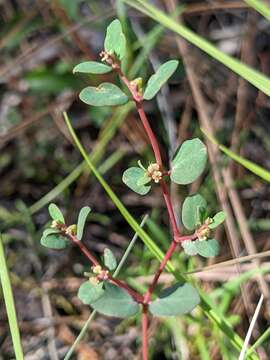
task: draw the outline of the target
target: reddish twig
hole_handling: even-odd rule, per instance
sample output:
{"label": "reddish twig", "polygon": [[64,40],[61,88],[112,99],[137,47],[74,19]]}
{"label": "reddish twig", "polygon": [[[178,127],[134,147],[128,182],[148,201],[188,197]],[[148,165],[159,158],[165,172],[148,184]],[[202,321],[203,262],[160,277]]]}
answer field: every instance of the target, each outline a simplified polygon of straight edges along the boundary
{"label": "reddish twig", "polygon": [[148,358],[148,305],[144,304],[143,306],[142,317],[142,356],[143,360],[147,360]]}
{"label": "reddish twig", "polygon": [[173,241],[170,246],[162,261],[158,270],[155,275],[153,280],[148,289],[144,297],[144,303],[147,304],[149,303],[151,296],[155,288],[159,278],[167,263],[171,257],[175,250],[178,244],[176,241]]}
{"label": "reddish twig", "polygon": [[[67,232],[66,229],[67,229],[65,225],[59,224],[59,227],[62,232],[63,230],[63,234],[69,238],[75,245],[79,247],[81,251],[90,261],[94,266],[101,266],[99,262],[91,253],[79,239],[74,235]],[[142,304],[144,301],[144,297],[140,294],[138,293],[130,287],[124,282],[120,280],[115,278],[110,274],[107,275],[108,280],[119,287],[124,289],[125,290],[132,296],[135,301]]]}

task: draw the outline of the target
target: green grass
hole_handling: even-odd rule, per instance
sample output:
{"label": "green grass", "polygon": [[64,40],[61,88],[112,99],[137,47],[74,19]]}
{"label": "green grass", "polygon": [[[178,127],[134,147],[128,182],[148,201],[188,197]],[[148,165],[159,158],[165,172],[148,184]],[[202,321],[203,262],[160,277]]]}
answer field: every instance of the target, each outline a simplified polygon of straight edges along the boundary
{"label": "green grass", "polygon": [[270,79],[261,73],[238,60],[224,53],[212,44],[185,26],[177,22],[173,18],[157,8],[151,5],[146,0],[122,0],[127,4],[143,13],[162,25],[176,33],[206,53],[211,57],[221,63],[266,94],[270,96]]}
{"label": "green grass", "polygon": [[238,155],[223,145],[218,143],[218,141],[212,136],[202,129],[202,131],[207,138],[214,144],[217,145],[220,150],[232,159],[243,166],[250,171],[259,177],[268,182],[270,182],[270,172],[262,167]]}
{"label": "green grass", "polygon": [[3,293],[4,300],[6,308],[10,330],[11,335],[12,339],[14,352],[15,352],[16,360],[23,360],[24,358],[23,351],[21,343],[19,328],[14,300],[9,274],[9,271],[7,266],[2,237],[0,233],[0,276]]}
{"label": "green grass", "polygon": [[253,8],[268,20],[270,21],[270,9],[269,5],[264,2],[265,1],[257,0],[244,0],[249,6]]}

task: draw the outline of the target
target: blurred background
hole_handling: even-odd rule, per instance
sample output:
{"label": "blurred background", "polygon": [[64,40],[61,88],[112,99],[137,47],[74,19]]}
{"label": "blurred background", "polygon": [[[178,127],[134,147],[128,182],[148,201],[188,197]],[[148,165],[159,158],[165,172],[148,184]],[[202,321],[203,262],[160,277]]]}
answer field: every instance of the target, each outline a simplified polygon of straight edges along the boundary
{"label": "blurred background", "polygon": [[[79,91],[88,84],[96,85],[103,81],[119,81],[111,73],[99,76],[73,75],[72,70],[77,63],[87,60],[99,60],[106,28],[112,19],[118,17],[121,21],[128,40],[128,56],[122,67],[130,80],[139,76],[146,80],[160,64],[170,59],[178,59],[181,65],[156,99],[144,105],[160,144],[163,157],[168,166],[176,147],[186,139],[197,136],[203,139],[201,127],[211,131],[220,142],[241,156],[269,170],[270,166],[270,105],[269,98],[222,65],[146,16],[119,1],[99,0],[38,0],[0,0],[1,37],[0,42],[0,175],[0,224],[15,297],[25,355],[25,359],[63,359],[92,310],[80,302],[76,295],[85,271],[89,271],[89,264],[76,248],[60,251],[47,250],[39,244],[42,231],[49,221],[47,206],[53,200],[62,210],[69,224],[75,222],[80,208],[87,205],[92,208],[84,239],[85,243],[98,257],[106,246],[110,247],[119,259],[133,236],[133,232],[84,163],[73,143],[63,120],[62,112],[67,111],[77,133],[99,170],[134,217],[140,222],[145,213],[149,215],[145,229],[162,250],[166,250],[170,241],[169,224],[160,190],[157,185],[145,198],[133,193],[121,182],[122,172],[140,158],[147,164],[152,160],[152,152],[132,104],[114,108],[96,108],[85,105],[77,99]],[[252,343],[269,328],[270,262],[265,258],[206,271],[205,267],[231,259],[270,250],[270,189],[266,182],[229,158],[208,143],[213,156],[203,176],[190,187],[171,187],[174,205],[180,219],[180,208],[186,194],[198,191],[208,200],[210,214],[222,209],[227,213],[226,227],[220,227],[215,234],[221,245],[221,255],[213,260],[189,258],[182,253],[174,255],[173,262],[181,272],[204,269],[191,276],[209,296],[239,335],[244,338],[261,293],[265,299],[251,339]],[[225,53],[233,56],[270,76],[270,23],[242,1],[204,0],[185,1],[161,0],[151,2],[164,11],[171,12],[176,8],[186,26],[214,44]],[[152,319],[150,327],[150,351],[152,359],[236,359],[237,355],[223,333],[198,309],[195,314],[174,319]],[[140,359],[140,318],[121,320],[98,315],[73,355],[73,359]],[[150,251],[138,240],[120,276],[142,291],[158,265]],[[0,359],[13,359],[13,352],[5,308],[1,296],[0,319]],[[269,338],[257,349],[261,359],[270,359]],[[161,278],[161,285],[172,283],[174,277],[165,273]]]}

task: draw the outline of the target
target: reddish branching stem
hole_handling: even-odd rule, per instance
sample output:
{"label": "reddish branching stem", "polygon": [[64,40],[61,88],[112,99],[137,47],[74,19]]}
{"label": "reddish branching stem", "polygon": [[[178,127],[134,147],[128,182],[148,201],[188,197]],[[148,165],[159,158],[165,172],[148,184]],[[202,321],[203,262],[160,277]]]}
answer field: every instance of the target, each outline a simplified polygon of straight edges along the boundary
{"label": "reddish branching stem", "polygon": [[142,318],[142,356],[143,360],[148,360],[148,305],[146,304],[143,305]]}
{"label": "reddish branching stem", "polygon": [[[66,231],[66,226],[61,224],[59,227],[62,232],[63,230],[63,235],[67,236],[76,246],[78,246],[81,251],[90,261],[94,266],[100,266],[100,264],[98,261],[92,254],[85,246],[74,234],[68,233]],[[108,274],[108,280],[112,283],[125,290],[133,297],[135,301],[142,304],[144,301],[144,297],[140,294],[138,293],[130,287],[124,282],[120,280],[115,278],[110,274]]]}

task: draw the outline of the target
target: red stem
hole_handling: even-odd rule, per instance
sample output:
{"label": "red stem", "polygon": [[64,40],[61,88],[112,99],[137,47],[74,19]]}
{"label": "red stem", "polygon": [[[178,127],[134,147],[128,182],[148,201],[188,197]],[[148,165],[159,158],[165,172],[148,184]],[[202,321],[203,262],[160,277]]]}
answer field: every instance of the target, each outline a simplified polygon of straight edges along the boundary
{"label": "red stem", "polygon": [[[156,285],[159,278],[162,272],[173,253],[176,247],[178,242],[180,242],[180,233],[179,229],[177,225],[176,217],[174,212],[172,203],[166,183],[162,179],[160,182],[163,194],[173,232],[173,241],[162,262],[159,269],[154,278],[144,298],[145,303],[148,303]],[[158,142],[155,135],[152,130],[147,117],[144,111],[142,104],[143,100],[142,96],[138,92],[137,87],[132,85],[132,84],[122,72],[119,64],[115,64],[114,69],[121,79],[126,85],[130,91],[135,102],[138,113],[143,125],[152,147],[157,164],[162,168],[162,160]]]}
{"label": "red stem", "polygon": [[136,101],[136,107],[141,120],[146,132],[152,147],[157,164],[161,166],[159,167],[162,167],[162,161],[158,143],[156,138],[151,128],[145,113],[142,107],[142,103],[141,101],[139,102]]}
{"label": "red stem", "polygon": [[162,261],[158,270],[155,275],[153,280],[148,289],[144,297],[144,303],[147,304],[149,303],[151,296],[153,292],[161,274],[170,258],[174,252],[178,244],[176,241],[173,241],[170,246]]}
{"label": "red stem", "polygon": [[[79,247],[82,252],[91,262],[94,266],[97,266],[101,264],[98,261],[90,252],[84,245],[81,241],[79,241],[75,235],[64,233],[75,245]],[[108,279],[113,283],[121,288],[125,289],[134,299],[136,301],[139,303],[143,303],[144,297],[131,288],[125,283],[118,279],[113,278],[113,276],[109,274]],[[60,230],[64,231],[64,227],[62,225]]]}
{"label": "red stem", "polygon": [[143,306],[142,317],[142,354],[143,360],[148,360],[148,305],[144,304]]}
{"label": "red stem", "polygon": [[91,262],[94,266],[96,266],[100,265],[98,261],[90,252],[84,245],[76,236],[71,234],[66,234],[65,232],[65,235],[69,237],[75,245],[79,247],[81,251]]}
{"label": "red stem", "polygon": [[180,237],[180,233],[179,229],[177,225],[175,214],[173,208],[172,202],[169,193],[168,188],[166,184],[163,179],[160,182],[160,183],[162,190],[164,199],[167,207],[168,213],[172,228],[173,232],[173,235],[174,239]]}

